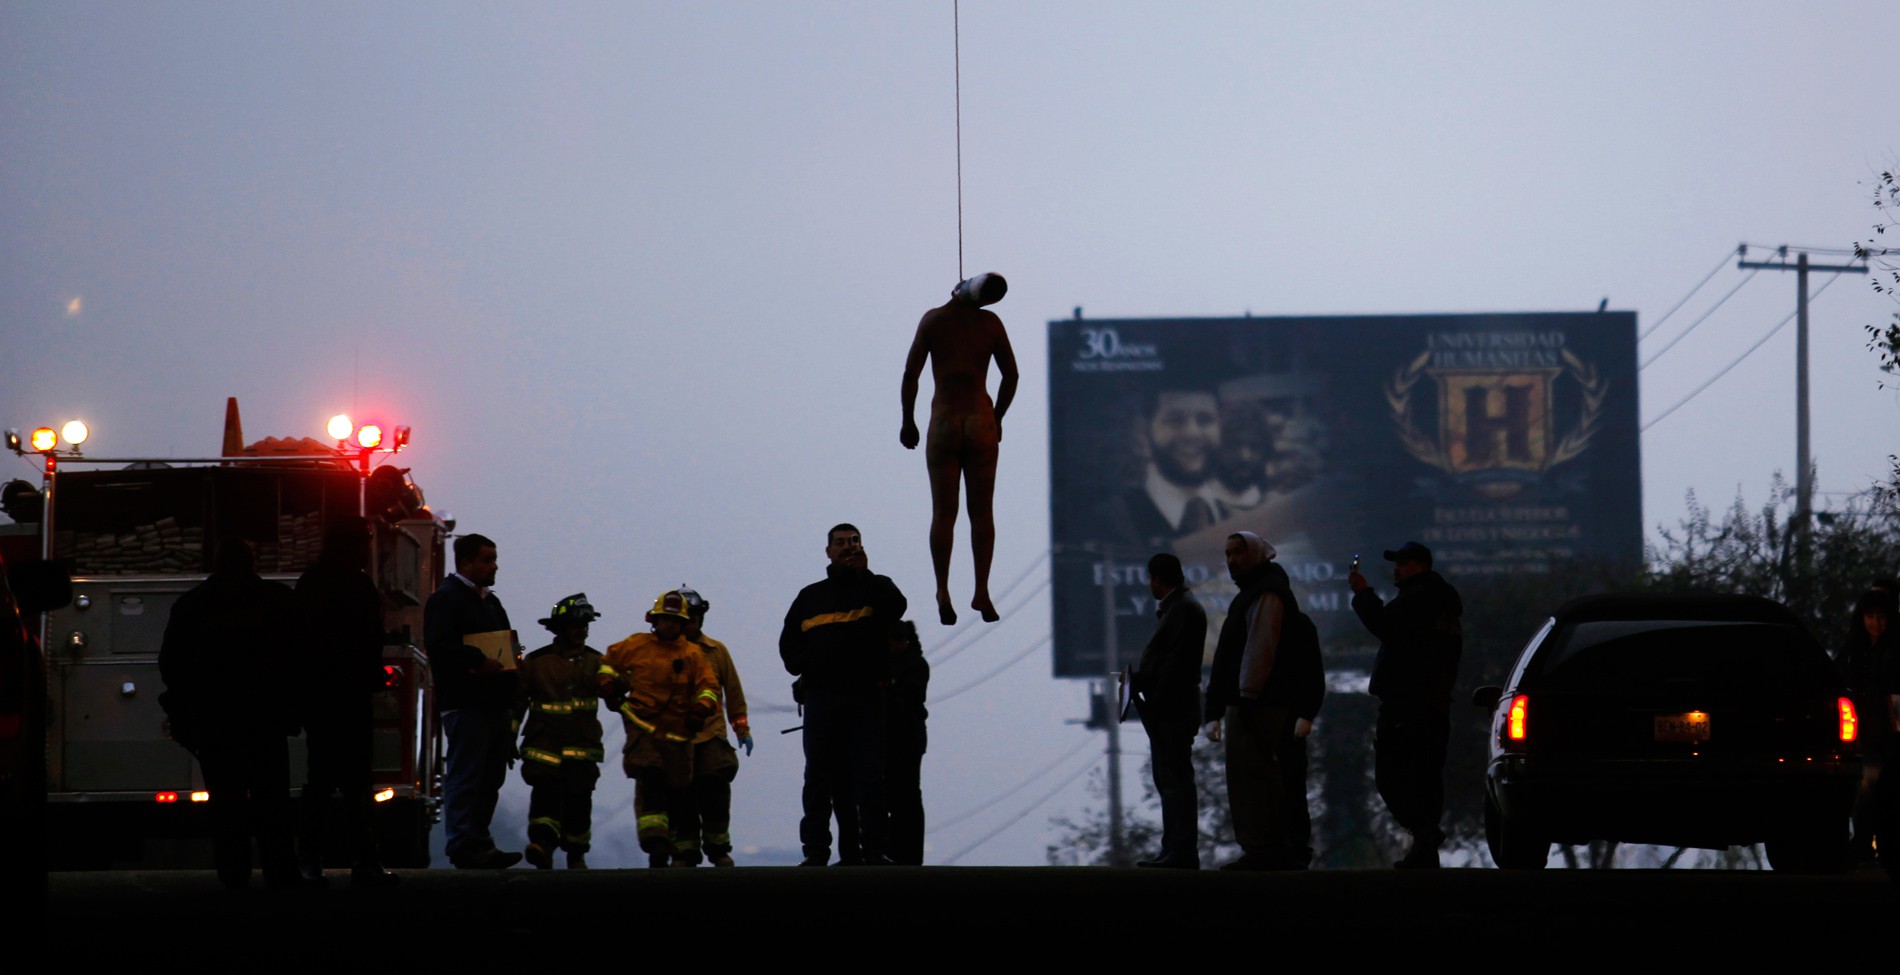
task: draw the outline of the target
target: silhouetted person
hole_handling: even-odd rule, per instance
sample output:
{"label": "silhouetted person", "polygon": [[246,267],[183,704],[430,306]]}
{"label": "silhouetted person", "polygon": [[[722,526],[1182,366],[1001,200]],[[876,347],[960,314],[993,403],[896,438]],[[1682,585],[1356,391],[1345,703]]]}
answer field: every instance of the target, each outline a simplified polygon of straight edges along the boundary
{"label": "silhouetted person", "polygon": [[1282,647],[1300,615],[1285,571],[1274,561],[1277,551],[1253,532],[1238,532],[1226,539],[1225,556],[1230,574],[1238,589],[1220,631],[1205,698],[1209,740],[1223,742],[1230,812],[1242,856],[1220,867],[1224,870],[1276,870],[1292,868],[1287,852],[1283,773],[1280,767],[1280,741],[1291,710],[1281,694],[1275,693],[1277,672],[1284,681]]}
{"label": "silhouetted person", "polygon": [[346,517],[330,524],[318,559],[299,579],[295,590],[301,604],[305,652],[299,686],[302,692],[301,720],[306,732],[308,775],[302,796],[301,869],[306,880],[321,883],[327,813],[333,791],[342,794],[342,819],[347,831],[354,885],[389,885],[397,879],[382,866],[373,823],[373,696],[384,687],[381,597],[366,571],[370,550],[370,524],[361,517]]}
{"label": "silhouetted person", "polygon": [[734,866],[732,837],[730,832],[732,785],[739,769],[739,756],[728,736],[728,726],[749,757],[754,745],[749,726],[749,715],[743,687],[730,651],[724,643],[704,633],[704,620],[711,604],[696,591],[683,587],[679,591],[686,600],[690,616],[683,635],[701,648],[718,681],[721,705],[694,737],[692,788],[681,804],[681,819],[675,823],[674,861],[696,866],[702,857],[718,868]]}
{"label": "silhouetted person", "polygon": [[1201,712],[1200,672],[1207,631],[1207,615],[1187,585],[1180,559],[1171,553],[1158,553],[1148,561],[1149,588],[1157,601],[1157,630],[1143,650],[1132,676],[1138,714],[1150,741],[1151,769],[1162,812],[1162,849],[1157,857],[1136,863],[1139,867],[1199,869],[1198,801],[1191,754]]}
{"label": "silhouetted person", "polygon": [[1838,660],[1839,669],[1850,690],[1859,721],[1863,758],[1863,776],[1853,809],[1853,847],[1857,861],[1870,864],[1874,859],[1876,837],[1885,842],[1880,858],[1900,857],[1900,851],[1890,848],[1900,845],[1900,838],[1881,832],[1875,818],[1875,797],[1879,781],[1883,777],[1890,741],[1896,737],[1896,713],[1900,692],[1900,631],[1896,628],[1888,594],[1870,589],[1858,598],[1849,634]]}
{"label": "silhouetted person", "polygon": [[786,614],[778,646],[786,671],[799,679],[795,687],[804,709],[803,743],[806,761],[800,831],[806,866],[824,866],[829,860],[832,836],[829,826],[834,809],[839,823],[838,850],[840,864],[889,864],[884,755],[886,686],[891,675],[888,638],[907,608],[907,600],[888,577],[871,573],[859,530],[848,523],[834,526],[827,534],[827,578],[803,588]]}
{"label": "silhouetted person", "polygon": [[[983,307],[1000,301],[1008,287],[1001,275],[987,272],[959,283],[946,303],[924,314],[906,360],[901,389],[904,417],[899,441],[909,450],[919,445],[919,432],[913,418],[918,382],[927,358],[931,362],[934,390],[925,448],[932,498],[930,541],[940,622],[947,626],[957,621],[947,581],[961,484],[966,491],[975,573],[975,591],[971,606],[988,622],[999,620],[987,587],[996,534],[992,506],[1003,417],[1015,396],[1019,371],[1002,321]],[[985,383],[991,358],[995,359],[1001,379],[993,405]]]}
{"label": "silhouetted person", "polygon": [[907,620],[899,623],[889,640],[891,659],[891,684],[887,703],[886,774],[890,829],[890,858],[899,865],[922,865],[926,814],[921,793],[921,763],[927,748],[927,691],[930,673],[915,623]]}
{"label": "silhouetted person", "polygon": [[1384,602],[1356,569],[1349,576],[1353,608],[1364,626],[1381,641],[1369,682],[1369,693],[1380,701],[1375,733],[1375,784],[1396,823],[1412,835],[1412,846],[1396,866],[1405,869],[1439,868],[1438,851],[1443,842],[1444,771],[1448,742],[1451,693],[1462,648],[1462,601],[1456,590],[1433,569],[1430,549],[1410,540],[1400,548],[1383,552],[1385,559],[1394,563],[1393,576],[1399,592],[1390,603]]}
{"label": "silhouetted person", "polygon": [[239,539],[226,539],[218,548],[212,575],[177,600],[168,620],[159,655],[160,674],[167,688],[159,700],[169,719],[172,738],[191,751],[200,763],[209,797],[217,876],[226,887],[245,888],[251,872],[250,831],[255,826],[266,886],[275,889],[300,887],[290,819],[287,737],[298,731],[294,700],[299,677],[291,667],[299,609],[289,588],[257,576],[249,544]]}
{"label": "silhouetted person", "polygon": [[[691,620],[686,598],[678,589],[660,594],[646,616],[652,632],[635,634],[609,647],[598,671],[598,693],[622,716],[627,739],[622,754],[623,772],[636,783],[635,804],[640,846],[658,866],[677,849],[675,824],[687,818],[694,775],[694,739],[720,707],[718,679],[699,644],[685,638],[684,629]],[[698,861],[673,856],[672,866],[691,867]]]}
{"label": "silhouetted person", "polygon": [[591,848],[592,800],[604,756],[598,697],[599,669],[604,655],[587,644],[591,622],[600,617],[583,592],[561,599],[539,623],[553,634],[553,642],[527,655],[520,670],[528,708],[521,746],[521,776],[531,789],[528,832],[530,842],[523,855],[537,869],[551,869],[555,850],[564,851],[568,869],[587,869],[585,855]]}
{"label": "silhouetted person", "polygon": [[519,712],[520,681],[512,665],[516,649],[507,613],[490,589],[499,570],[495,542],[477,533],[457,537],[452,545],[456,569],[429,598],[424,613],[425,644],[435,684],[435,698],[447,744],[443,785],[443,820],[448,858],[456,868],[503,869],[521,861],[522,853],[498,850],[490,832],[491,819],[515,748],[514,718]]}

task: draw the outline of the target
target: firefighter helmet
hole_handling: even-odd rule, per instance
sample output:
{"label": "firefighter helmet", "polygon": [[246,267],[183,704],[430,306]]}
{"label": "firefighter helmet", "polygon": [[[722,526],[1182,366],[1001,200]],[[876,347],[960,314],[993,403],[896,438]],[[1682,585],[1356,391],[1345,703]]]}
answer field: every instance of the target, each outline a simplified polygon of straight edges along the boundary
{"label": "firefighter helmet", "polygon": [[647,622],[655,622],[656,617],[668,616],[676,618],[684,622],[690,622],[690,613],[687,599],[680,590],[668,590],[655,599],[652,608],[646,615]]}
{"label": "firefighter helmet", "polygon": [[710,610],[710,602],[694,590],[683,584],[678,591],[685,599],[689,613],[696,616],[703,616]]}
{"label": "firefighter helmet", "polygon": [[560,628],[573,623],[586,624],[602,616],[594,609],[584,593],[576,593],[561,600],[553,607],[548,618],[540,619],[539,623],[552,631],[556,631]]}

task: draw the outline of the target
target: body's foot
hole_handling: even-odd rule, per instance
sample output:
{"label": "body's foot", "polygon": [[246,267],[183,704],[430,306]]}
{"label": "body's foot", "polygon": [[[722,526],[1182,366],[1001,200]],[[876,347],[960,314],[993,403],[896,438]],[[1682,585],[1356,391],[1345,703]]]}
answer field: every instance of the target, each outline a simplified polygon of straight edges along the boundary
{"label": "body's foot", "polygon": [[589,869],[588,865],[586,861],[584,851],[568,851],[566,857],[566,868],[572,870],[580,870]]}
{"label": "body's foot", "polygon": [[995,622],[1000,619],[1000,615],[994,607],[987,593],[979,593],[972,601],[971,608],[979,612],[984,622]]}
{"label": "body's foot", "polygon": [[539,843],[530,843],[525,849],[525,858],[534,868],[544,870],[553,868],[553,851]]}
{"label": "body's foot", "polygon": [[1180,856],[1168,853],[1164,853],[1152,859],[1138,861],[1135,865],[1139,868],[1172,869],[1198,870],[1200,866],[1198,858]]}
{"label": "body's foot", "polygon": [[802,867],[823,867],[828,865],[829,861],[829,854],[812,854],[805,857],[798,865]]}
{"label": "body's foot", "polygon": [[676,854],[671,861],[671,868],[693,868],[698,865],[699,859],[690,855]]}
{"label": "body's foot", "polygon": [[952,603],[951,597],[946,593],[937,595],[937,605],[941,624],[947,626],[954,625],[957,621],[957,614]]}
{"label": "body's foot", "polygon": [[735,861],[729,853],[718,853],[712,855],[710,859],[711,865],[716,868],[727,868],[735,866]]}

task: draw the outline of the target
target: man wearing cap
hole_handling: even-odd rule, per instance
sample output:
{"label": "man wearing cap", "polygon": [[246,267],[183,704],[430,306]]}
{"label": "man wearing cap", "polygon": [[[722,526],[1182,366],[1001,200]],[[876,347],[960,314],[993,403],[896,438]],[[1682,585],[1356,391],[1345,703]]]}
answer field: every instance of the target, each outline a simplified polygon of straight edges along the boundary
{"label": "man wearing cap", "polygon": [[562,599],[540,623],[554,635],[554,642],[527,655],[519,671],[529,702],[521,749],[523,778],[531,787],[526,858],[536,869],[551,869],[556,848],[565,852],[568,869],[586,869],[585,856],[591,845],[591,803],[603,758],[602,729],[598,715],[598,671],[603,654],[587,645],[591,621],[600,618],[583,592]]}
{"label": "man wearing cap", "polygon": [[[1002,321],[983,307],[1000,301],[1008,287],[1001,274],[985,273],[959,283],[945,304],[924,313],[906,361],[901,387],[903,420],[899,441],[908,449],[916,449],[921,436],[913,418],[919,378],[927,360],[931,362],[934,387],[925,451],[932,496],[931,549],[940,622],[949,626],[957,620],[947,582],[961,485],[966,492],[975,570],[975,591],[971,606],[989,623],[999,619],[987,588],[995,537],[992,503],[1003,417],[1012,402],[1018,382],[1018,368]],[[999,368],[1000,382],[993,405],[985,381],[992,357]]]}
{"label": "man wearing cap", "polygon": [[1353,610],[1380,643],[1368,691],[1381,702],[1375,730],[1375,775],[1378,791],[1396,822],[1413,836],[1412,846],[1396,866],[1406,870],[1438,868],[1438,850],[1446,837],[1441,827],[1451,693],[1462,648],[1462,601],[1456,590],[1432,568],[1432,554],[1426,546],[1410,540],[1398,549],[1382,553],[1394,565],[1393,576],[1398,592],[1390,603],[1383,601],[1357,569],[1349,574]]}

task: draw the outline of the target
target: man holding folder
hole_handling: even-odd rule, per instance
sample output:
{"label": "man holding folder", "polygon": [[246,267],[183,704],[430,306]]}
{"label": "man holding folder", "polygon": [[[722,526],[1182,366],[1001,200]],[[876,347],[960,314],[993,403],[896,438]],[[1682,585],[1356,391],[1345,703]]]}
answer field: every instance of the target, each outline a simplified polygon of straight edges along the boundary
{"label": "man holding folder", "polygon": [[434,676],[436,701],[446,739],[443,818],[447,855],[455,868],[500,870],[521,861],[521,853],[496,849],[489,827],[513,751],[515,715],[519,712],[518,644],[504,608],[491,591],[498,569],[496,544],[483,535],[457,536],[452,547],[457,570],[429,597],[424,615],[425,645]]}

